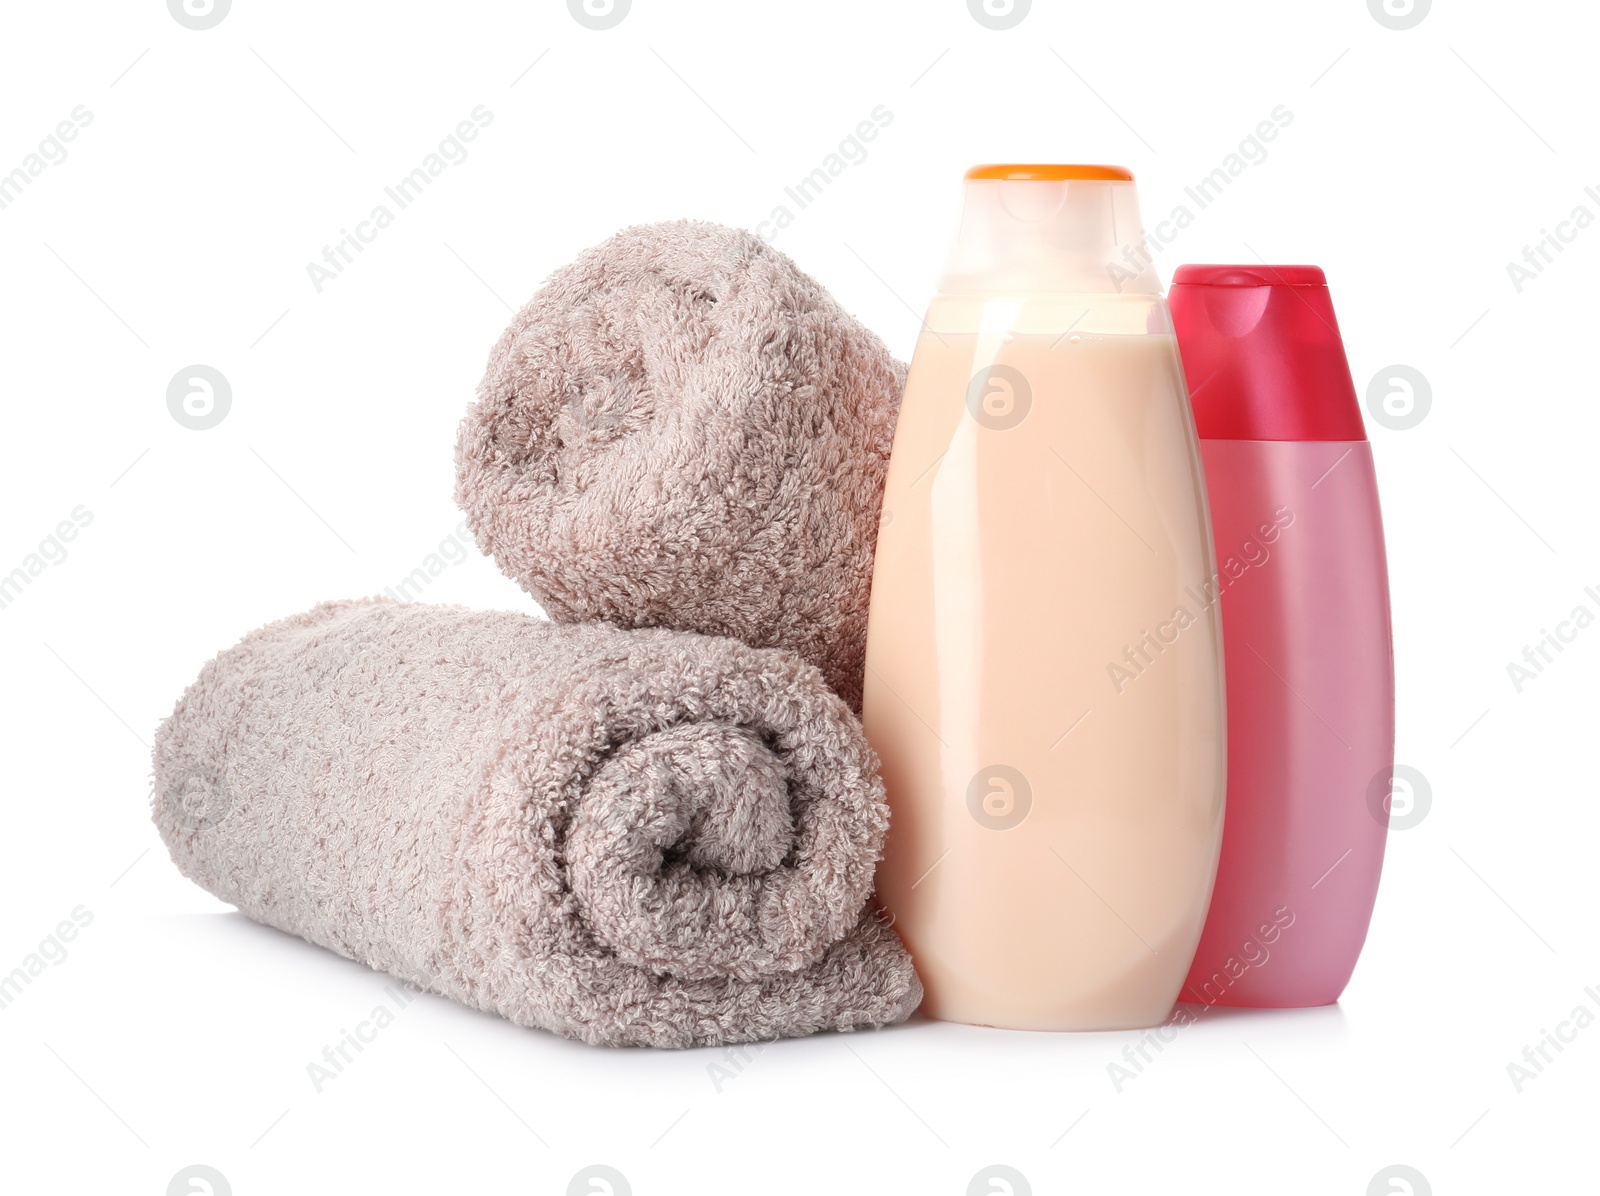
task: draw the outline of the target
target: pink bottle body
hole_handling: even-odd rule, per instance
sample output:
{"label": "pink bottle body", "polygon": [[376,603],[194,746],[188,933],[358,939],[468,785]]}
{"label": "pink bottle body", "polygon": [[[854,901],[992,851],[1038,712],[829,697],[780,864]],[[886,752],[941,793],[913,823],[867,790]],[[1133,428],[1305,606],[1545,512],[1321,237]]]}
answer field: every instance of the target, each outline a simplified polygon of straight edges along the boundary
{"label": "pink bottle body", "polygon": [[1217,559],[1225,657],[1228,739],[1228,793],[1219,869],[1207,921],[1181,999],[1212,1004],[1275,1007],[1322,1005],[1337,1000],[1357,963],[1375,902],[1387,831],[1386,806],[1368,801],[1376,779],[1386,796],[1394,742],[1393,675],[1387,570],[1371,452],[1367,441],[1201,440]]}
{"label": "pink bottle body", "polygon": [[1353,972],[1373,913],[1388,825],[1394,737],[1393,658],[1385,549],[1371,452],[1323,271],[1313,266],[1180,266],[1168,296],[1196,417],[1219,571],[1213,583],[1223,626],[1228,739],[1226,812],[1218,872],[1207,920],[1181,999],[1207,1003],[1280,1008],[1336,1002]]}

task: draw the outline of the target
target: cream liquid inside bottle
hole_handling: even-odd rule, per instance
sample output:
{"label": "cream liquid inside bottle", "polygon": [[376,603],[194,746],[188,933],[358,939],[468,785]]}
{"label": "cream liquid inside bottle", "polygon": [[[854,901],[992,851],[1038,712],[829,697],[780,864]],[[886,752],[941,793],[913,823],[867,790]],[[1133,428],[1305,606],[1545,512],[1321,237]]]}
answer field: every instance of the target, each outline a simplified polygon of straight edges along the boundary
{"label": "cream liquid inside bottle", "polygon": [[1206,916],[1221,837],[1226,753],[1220,635],[1206,494],[1184,377],[1159,285],[1138,244],[1140,224],[1132,176],[1116,167],[978,167],[968,173],[961,231],[913,356],[888,475],[870,608],[864,714],[867,735],[882,758],[893,819],[877,892],[911,951],[927,993],[923,1011],[935,1018],[1025,1030],[1094,1030],[1152,1026],[1170,1015]]}

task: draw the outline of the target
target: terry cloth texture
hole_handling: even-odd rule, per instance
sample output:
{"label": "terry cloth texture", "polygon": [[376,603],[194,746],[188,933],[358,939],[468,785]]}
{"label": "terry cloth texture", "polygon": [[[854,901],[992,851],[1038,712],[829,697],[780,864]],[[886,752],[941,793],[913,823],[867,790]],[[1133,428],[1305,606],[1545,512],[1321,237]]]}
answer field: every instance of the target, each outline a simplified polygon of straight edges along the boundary
{"label": "terry cloth texture", "polygon": [[754,235],[711,223],[682,221],[626,229],[556,272],[514,319],[491,353],[487,371],[458,435],[456,495],[482,547],[559,622],[600,620],[627,627],[664,626],[735,637],[755,646],[784,646],[819,666],[828,682],[855,710],[860,708],[869,588],[886,469],[905,372],[876,336],[841,309],[823,287]]}
{"label": "terry cloth texture", "polygon": [[814,669],[791,654],[683,632],[553,624],[517,614],[374,600],[327,604],[256,631],[206,665],[156,735],[154,819],[180,871],[245,914],[463,1003],[591,1043],[672,1047],[732,1043],[900,1022],[920,1003],[921,989],[903,945],[867,905],[888,816],[875,759],[855,718]]}

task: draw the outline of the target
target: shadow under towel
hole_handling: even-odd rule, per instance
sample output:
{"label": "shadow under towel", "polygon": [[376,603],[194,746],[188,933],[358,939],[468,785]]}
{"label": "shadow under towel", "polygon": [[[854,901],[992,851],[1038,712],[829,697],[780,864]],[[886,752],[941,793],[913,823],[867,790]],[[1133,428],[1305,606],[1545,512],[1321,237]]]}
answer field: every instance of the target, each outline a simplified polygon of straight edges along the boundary
{"label": "shadow under towel", "polygon": [[902,944],[867,905],[888,816],[874,757],[854,717],[814,668],[788,653],[685,632],[548,624],[520,614],[374,601],[331,603],[256,631],[209,663],[156,734],[154,818],[177,866],[190,878],[252,917],[466,1004],[595,1044],[677,1047],[741,1042],[898,1023],[916,1009],[922,991]]}

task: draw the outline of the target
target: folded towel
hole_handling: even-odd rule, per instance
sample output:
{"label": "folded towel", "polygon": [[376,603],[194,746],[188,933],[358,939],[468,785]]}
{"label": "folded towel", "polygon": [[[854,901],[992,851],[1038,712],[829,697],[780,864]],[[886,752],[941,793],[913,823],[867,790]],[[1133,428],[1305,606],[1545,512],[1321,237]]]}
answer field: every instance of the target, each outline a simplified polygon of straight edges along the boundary
{"label": "folded towel", "polygon": [[156,735],[154,820],[181,871],[251,917],[469,1005],[592,1043],[678,1047],[748,1041],[899,1022],[917,1006],[922,992],[900,940],[866,905],[888,817],[874,757],[855,718],[812,667],[787,653],[684,632],[556,625],[517,614],[376,601],[332,603],[256,631],[209,663]]}
{"label": "folded towel", "polygon": [[732,636],[753,645],[787,647],[820,667],[831,686],[859,711],[869,588],[884,478],[906,368],[791,260],[748,233],[708,223],[683,221],[627,229],[556,272],[501,336],[459,435],[457,495],[483,548],[558,621],[602,620],[624,626],[663,626]]}

